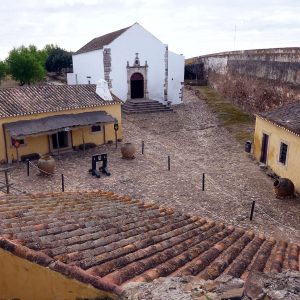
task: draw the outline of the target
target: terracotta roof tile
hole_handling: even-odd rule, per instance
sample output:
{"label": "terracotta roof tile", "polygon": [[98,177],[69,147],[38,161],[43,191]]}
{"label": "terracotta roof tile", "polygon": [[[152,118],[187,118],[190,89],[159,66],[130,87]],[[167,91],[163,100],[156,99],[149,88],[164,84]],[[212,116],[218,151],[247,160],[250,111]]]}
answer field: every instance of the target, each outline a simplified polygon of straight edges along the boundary
{"label": "terracotta roof tile", "polygon": [[282,106],[274,110],[262,113],[259,114],[259,116],[276,124],[279,126],[284,128],[298,135],[300,135],[300,101],[290,103]]}
{"label": "terracotta roof tile", "polygon": [[185,215],[166,208],[119,196],[110,192],[94,191],[92,192],[73,192],[46,194],[31,194],[16,196],[8,196],[0,198],[0,247],[40,265],[48,267],[69,277],[91,284],[97,288],[120,294],[122,290],[122,285],[131,281],[151,281],[159,277],[192,275],[202,279],[216,279],[223,273],[246,279],[253,270],[267,273],[288,270],[299,270],[299,245],[275,240],[253,232],[214,222],[195,216]]}
{"label": "terracotta roof tile", "polygon": [[94,107],[119,103],[120,101],[117,97],[113,95],[113,101],[104,101],[96,92],[96,85],[90,84],[88,85],[50,85],[28,86],[9,88],[4,88],[0,89],[0,117],[7,117],[21,115],[26,115],[47,112],[52,112],[76,109],[81,108]]}
{"label": "terracotta roof tile", "polygon": [[101,49],[112,42],[123,33],[128,29],[130,28],[130,26],[104,35],[103,35],[99,37],[95,38],[89,42],[77,51],[75,54],[79,54],[87,52]]}

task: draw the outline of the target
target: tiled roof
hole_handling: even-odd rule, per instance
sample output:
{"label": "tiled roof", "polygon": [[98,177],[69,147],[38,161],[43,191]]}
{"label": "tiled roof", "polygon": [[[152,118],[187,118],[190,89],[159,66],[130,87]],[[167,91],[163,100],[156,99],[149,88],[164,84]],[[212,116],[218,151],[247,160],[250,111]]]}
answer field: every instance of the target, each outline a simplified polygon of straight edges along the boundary
{"label": "tiled roof", "polygon": [[96,85],[92,84],[87,84],[85,85],[47,85],[29,86],[0,89],[0,117],[9,117],[13,116],[34,114],[48,112],[52,112],[84,108],[94,107],[119,103],[120,101],[117,97],[113,95],[113,101],[104,101],[96,92]]}
{"label": "tiled roof", "polygon": [[112,42],[123,33],[128,29],[131,27],[127,27],[122,29],[121,29],[104,35],[99,37],[95,38],[89,42],[77,51],[75,54],[79,54],[87,52],[101,49],[106,45],[110,44]]}
{"label": "tiled roof", "polygon": [[290,103],[282,106],[274,110],[268,112],[260,113],[259,116],[270,121],[275,123],[276,124],[281,127],[283,127],[292,132],[298,135],[300,135],[300,101]]}
{"label": "tiled roof", "polygon": [[0,89],[0,117],[8,117],[22,115],[69,110],[82,108],[94,107],[119,103],[120,101],[117,97],[113,95],[113,101],[104,101],[96,92],[96,85],[90,84],[85,85],[48,85],[30,86],[7,88]]}
{"label": "tiled roof", "polygon": [[248,231],[207,220],[200,217],[187,215],[151,204],[116,195],[111,192],[95,191],[91,192],[40,194],[30,194],[19,196],[0,197],[0,246],[16,255],[52,269],[65,275],[93,285],[100,289],[121,293],[123,284],[132,281],[151,281],[159,277],[192,275],[204,279],[215,279],[223,273],[245,279],[252,270],[277,273],[287,269],[299,270],[299,245],[276,240]]}

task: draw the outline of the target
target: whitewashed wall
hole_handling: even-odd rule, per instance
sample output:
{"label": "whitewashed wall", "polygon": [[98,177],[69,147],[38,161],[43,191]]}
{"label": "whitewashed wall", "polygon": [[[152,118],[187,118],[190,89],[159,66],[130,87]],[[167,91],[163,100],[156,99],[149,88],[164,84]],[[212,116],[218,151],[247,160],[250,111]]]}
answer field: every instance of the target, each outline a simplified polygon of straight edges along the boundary
{"label": "whitewashed wall", "polygon": [[75,85],[77,84],[76,77],[75,73],[67,73],[67,84],[70,85]]}
{"label": "whitewashed wall", "polygon": [[[90,84],[96,84],[99,79],[104,79],[103,56],[103,50],[97,50],[89,52],[75,55],[72,56],[73,62],[73,71],[74,75],[72,78],[72,82],[77,73],[77,84],[87,84],[89,79],[86,77],[90,75]],[[68,84],[72,84],[72,83],[68,81]],[[70,78],[71,80],[71,75]]]}
{"label": "whitewashed wall", "polygon": [[132,67],[135,57],[135,53],[139,53],[139,57],[141,65],[144,65],[145,61],[147,60],[149,66],[148,71],[148,86],[149,98],[152,99],[157,100],[163,103],[164,101],[164,69],[165,61],[164,63],[165,45],[140,25],[136,23],[120,36],[112,42],[109,46],[111,49],[111,69],[110,77],[112,80],[112,90],[120,99],[125,100],[127,99],[127,93],[128,89],[127,80],[127,71],[126,66],[128,60]]}
{"label": "whitewashed wall", "polygon": [[[159,40],[136,22],[135,24],[117,38],[110,44],[103,48],[111,48],[111,68],[110,77],[112,85],[112,91],[116,96],[125,101],[127,98],[128,87],[127,80],[127,61],[133,66],[135,57],[135,53],[139,53],[140,64],[143,66],[147,60],[148,66],[148,88],[149,98],[164,103],[165,57],[166,46]],[[90,76],[90,82],[95,85],[99,79],[104,79],[103,53],[103,49],[80,54],[73,55],[73,73],[68,75],[68,84],[76,84],[76,73],[77,75],[77,84],[88,84],[87,76]],[[184,57],[169,51],[168,66],[168,99],[174,104],[180,103],[180,93],[181,83],[184,77]]]}
{"label": "whitewashed wall", "polygon": [[168,100],[171,101],[171,104],[179,104],[182,102],[181,99],[181,92],[182,82],[184,82],[184,63],[185,63],[183,55],[179,55],[170,51],[168,53]]}

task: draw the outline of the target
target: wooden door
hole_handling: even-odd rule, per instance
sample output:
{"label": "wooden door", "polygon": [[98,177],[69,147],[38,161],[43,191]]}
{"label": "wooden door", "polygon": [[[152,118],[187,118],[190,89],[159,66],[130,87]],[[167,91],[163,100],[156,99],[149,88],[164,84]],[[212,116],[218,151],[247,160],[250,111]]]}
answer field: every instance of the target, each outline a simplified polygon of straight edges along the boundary
{"label": "wooden door", "polygon": [[267,162],[268,149],[269,139],[269,135],[268,135],[264,133],[263,132],[262,142],[261,153],[260,162],[266,164]]}

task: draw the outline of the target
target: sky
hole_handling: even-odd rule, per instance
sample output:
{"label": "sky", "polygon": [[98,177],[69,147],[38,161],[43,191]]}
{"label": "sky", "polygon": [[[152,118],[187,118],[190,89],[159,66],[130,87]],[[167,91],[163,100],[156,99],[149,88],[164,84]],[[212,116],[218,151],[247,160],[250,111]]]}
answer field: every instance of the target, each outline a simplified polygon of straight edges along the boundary
{"label": "sky", "polygon": [[11,48],[26,45],[33,44],[42,49],[46,44],[55,44],[67,50],[76,51],[92,39],[102,35],[131,25],[137,22],[149,31],[164,43],[169,45],[170,50],[179,54],[183,54],[186,58],[201,55],[225,51],[280,47],[300,47],[300,0],[205,0],[73,0],[0,0],[0,60],[6,59]]}

